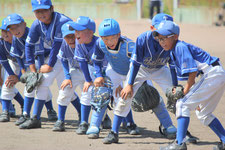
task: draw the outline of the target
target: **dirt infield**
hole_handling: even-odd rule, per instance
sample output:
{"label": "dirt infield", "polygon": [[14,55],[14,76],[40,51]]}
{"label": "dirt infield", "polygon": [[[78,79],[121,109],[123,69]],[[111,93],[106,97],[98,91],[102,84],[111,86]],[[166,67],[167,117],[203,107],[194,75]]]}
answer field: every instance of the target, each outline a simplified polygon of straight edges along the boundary
{"label": "dirt infield", "polygon": [[[42,129],[21,130],[13,124],[17,119],[12,117],[10,123],[0,123],[0,150],[84,150],[88,149],[93,150],[146,150],[157,150],[160,146],[168,144],[171,140],[163,138],[158,131],[159,122],[156,118],[155,115],[150,112],[142,113],[133,113],[135,121],[140,128],[141,135],[136,136],[132,136],[121,130],[120,135],[119,144],[103,145],[101,140],[107,135],[108,131],[104,129],[101,133],[99,139],[93,140],[88,139],[86,135],[78,136],[75,132],[78,126],[77,121],[77,114],[71,104],[67,109],[66,118],[66,132],[52,132],[52,128],[55,123],[46,121],[47,113],[44,107],[42,114]],[[188,25],[180,24],[181,32],[180,39],[198,46],[207,51],[212,55],[220,57],[221,62],[225,67],[225,54],[224,50],[225,46],[225,28],[200,25]],[[199,138],[199,141],[197,145],[188,145],[188,149],[193,150],[211,150],[218,141],[219,140],[215,134],[207,127],[202,125],[197,119],[193,111],[191,114],[191,119],[189,129],[191,133]],[[120,22],[122,34],[135,40],[138,35],[148,30],[149,28],[149,24],[148,20],[132,21],[121,21]],[[225,102],[225,93],[214,113],[225,127],[225,108],[224,110]],[[56,100],[58,93],[56,83],[51,87],[53,95],[54,108],[57,110]],[[17,114],[20,114],[20,109],[17,102],[13,102],[16,106]],[[16,85],[22,94],[23,86],[21,84]],[[176,125],[175,117],[171,114],[174,124]],[[109,112],[110,117],[112,118],[113,114]]]}

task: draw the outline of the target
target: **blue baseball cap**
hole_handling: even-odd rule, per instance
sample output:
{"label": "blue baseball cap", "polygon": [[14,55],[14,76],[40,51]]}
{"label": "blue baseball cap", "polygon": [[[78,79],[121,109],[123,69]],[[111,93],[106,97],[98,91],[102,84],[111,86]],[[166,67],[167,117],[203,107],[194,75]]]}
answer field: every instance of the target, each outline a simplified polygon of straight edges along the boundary
{"label": "blue baseball cap", "polygon": [[71,23],[71,27],[75,30],[80,31],[87,29],[88,29],[92,30],[95,34],[96,27],[96,25],[94,21],[95,20],[93,20],[88,17],[84,16],[80,16],[78,17],[76,22]]}
{"label": "blue baseball cap", "polygon": [[52,5],[52,4],[51,0],[31,0],[32,10],[33,11],[40,9],[49,9]]}
{"label": "blue baseball cap", "polygon": [[9,31],[9,29],[7,29],[7,18],[5,18],[2,20],[2,24],[0,28],[0,29]]}
{"label": "blue baseball cap", "polygon": [[106,18],[108,19],[104,19],[103,21],[99,26],[99,35],[102,36],[108,36],[117,34],[121,32],[120,29],[119,23],[115,20],[111,18]]}
{"label": "blue baseball cap", "polygon": [[175,34],[179,35],[180,30],[178,25],[172,21],[164,21],[160,23],[158,29],[153,32],[153,36],[158,36],[158,34],[165,36],[172,35],[170,34]]}
{"label": "blue baseball cap", "polygon": [[154,26],[157,30],[159,25],[162,21],[168,20],[173,21],[173,17],[167,14],[163,13],[158,13],[160,14],[155,15],[152,20],[152,26]]}
{"label": "blue baseball cap", "polygon": [[62,35],[63,33],[63,38],[68,35],[71,34],[75,34],[75,30],[70,30],[70,24],[74,23],[72,22],[74,21],[70,21],[66,22],[66,23],[62,25],[61,29]]}
{"label": "blue baseball cap", "polygon": [[9,25],[20,24],[20,23],[25,21],[24,20],[19,14],[13,13],[15,14],[11,14],[6,17],[7,19],[7,29]]}

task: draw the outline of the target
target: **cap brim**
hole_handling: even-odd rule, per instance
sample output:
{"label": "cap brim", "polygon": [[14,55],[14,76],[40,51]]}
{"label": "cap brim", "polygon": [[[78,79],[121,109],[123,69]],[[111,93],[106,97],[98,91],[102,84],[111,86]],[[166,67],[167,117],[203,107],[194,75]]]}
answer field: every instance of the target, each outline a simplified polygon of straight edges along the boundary
{"label": "cap brim", "polygon": [[34,11],[40,9],[48,9],[52,6],[46,5],[41,5],[39,6],[38,6],[32,9],[32,11]]}
{"label": "cap brim", "polygon": [[14,21],[12,22],[11,22],[7,24],[7,28],[11,25],[19,24],[23,21]]}
{"label": "cap brim", "polygon": [[71,23],[70,26],[71,28],[72,26],[72,29],[79,31],[81,31],[87,29],[87,28],[79,24],[74,22],[75,23]]}
{"label": "cap brim", "polygon": [[66,38],[64,37],[70,34],[75,34],[75,33],[74,29],[73,31],[69,30],[71,31],[68,31],[64,33],[63,34],[63,38]]}
{"label": "cap brim", "polygon": [[163,29],[160,29],[153,32],[153,34],[154,38],[156,36],[158,36],[158,34],[165,36],[167,36],[173,34],[173,33],[167,30]]}

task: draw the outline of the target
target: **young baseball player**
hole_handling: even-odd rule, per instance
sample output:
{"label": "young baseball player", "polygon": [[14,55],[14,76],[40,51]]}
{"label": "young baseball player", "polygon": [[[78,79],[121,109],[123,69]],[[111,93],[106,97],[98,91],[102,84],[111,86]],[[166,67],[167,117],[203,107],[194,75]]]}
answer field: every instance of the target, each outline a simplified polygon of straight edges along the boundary
{"label": "young baseball player", "polygon": [[[25,49],[25,42],[30,28],[26,27],[26,23],[22,17],[20,15],[16,14],[11,14],[7,16],[7,27],[13,35],[13,39],[10,54],[16,59],[22,73],[23,74],[27,71],[29,70],[27,62],[25,60],[25,55],[24,57]],[[24,92],[24,96],[25,96],[24,100],[24,104],[23,113],[21,117],[15,122],[15,125],[19,125],[25,122],[30,116],[30,112],[34,99],[34,95],[35,95],[34,91],[30,93],[27,92],[25,88]],[[47,109],[48,119],[51,121],[57,119],[56,113],[53,108],[52,103],[52,98],[50,90],[49,93],[49,97],[45,104],[45,105]],[[39,49],[39,43],[37,43],[35,49],[36,47],[35,51],[38,51]]]}
{"label": "young baseball player", "polygon": [[75,30],[75,34],[77,41],[76,40],[75,54],[75,58],[79,63],[81,69],[83,73],[85,78],[85,82],[83,87],[83,91],[81,97],[81,122],[78,129],[76,131],[77,134],[85,134],[88,129],[88,120],[91,107],[90,101],[91,99],[91,93],[93,85],[92,81],[96,78],[95,77],[94,73],[95,71],[91,57],[96,47],[97,42],[99,38],[99,37],[94,36],[95,30],[96,30],[96,26],[94,21],[88,17],[82,16],[80,16],[75,23],[71,24],[71,27]]}
{"label": "young baseball player", "polygon": [[36,51],[36,55],[38,55],[40,70],[39,68],[39,72],[43,73],[43,80],[41,84],[36,88],[36,93],[34,103],[33,115],[31,119],[25,122],[19,126],[21,130],[22,129],[41,128],[41,122],[40,117],[44,103],[48,98],[49,87],[53,82],[55,78],[59,88],[63,80],[63,70],[61,65],[57,58],[57,55],[61,46],[62,40],[63,40],[61,30],[61,26],[65,23],[72,20],[71,19],[59,13],[55,12],[52,4],[51,0],[31,0],[32,7],[32,11],[33,11],[37,19],[33,23],[28,34],[26,41],[25,48],[25,52],[26,60],[29,65],[31,72],[36,72],[34,50],[35,43],[40,42],[40,51]]}
{"label": "young baseball player", "polygon": [[[210,127],[216,134],[220,138],[221,142],[214,148],[217,150],[225,150],[225,131],[219,120],[212,114],[220,100],[224,92],[225,88],[225,71],[219,62],[219,58],[211,56],[205,51],[198,47],[180,40],[178,39],[180,30],[178,25],[171,21],[165,21],[160,23],[159,28],[153,34],[158,40],[160,44],[166,51],[170,52],[170,56],[176,69],[177,76],[179,80],[187,80],[186,84],[183,91],[185,96],[177,101],[176,106],[177,128],[177,133],[176,140],[171,144],[166,147],[160,149],[167,150],[174,150],[180,149],[185,150],[187,149],[186,145],[183,141],[185,137],[189,123],[190,119],[190,111],[195,110],[198,118],[203,124]],[[202,73],[200,78],[196,83],[195,80],[198,72]]]}
{"label": "young baseball player", "polygon": [[[16,66],[18,66],[15,59],[10,54],[10,50],[12,42],[12,36],[11,32],[8,31],[7,26],[7,18],[4,18],[2,22],[2,26],[0,27],[1,31],[2,38],[0,40],[0,62],[2,66],[3,66],[5,70],[3,82],[1,89],[1,95],[2,111],[3,111],[0,117],[0,122],[6,122],[10,121],[10,116],[9,111],[10,113],[10,107],[12,111],[12,105],[11,100],[16,99],[16,100],[20,105],[22,109],[23,107],[24,101],[22,97],[16,88],[15,89],[14,83],[12,84],[9,83],[9,77],[15,76],[20,73]],[[1,72],[1,76],[3,73],[4,72]]]}
{"label": "young baseball player", "polygon": [[[107,144],[116,143],[118,142],[118,131],[122,120],[129,112],[131,108],[131,104],[132,98],[135,94],[140,86],[142,85],[144,81],[148,80],[148,85],[152,85],[151,79],[152,80],[159,84],[163,91],[166,91],[166,88],[172,85],[170,70],[165,66],[169,58],[169,53],[164,51],[157,41],[153,37],[151,31],[147,31],[139,36],[137,39],[136,44],[132,53],[131,63],[129,71],[125,82],[125,86],[121,93],[121,94],[117,101],[117,104],[114,109],[114,119],[113,123],[112,130],[108,135],[108,136],[104,138],[103,143]],[[153,109],[153,111],[165,129],[168,138],[174,138],[176,134],[176,129],[173,125],[170,117],[163,101],[161,97],[160,103],[157,107]],[[172,20],[172,16],[167,15],[164,17],[160,17],[161,21],[164,19],[168,19]],[[155,28],[157,28],[157,25],[160,23],[159,20],[157,22],[153,22]],[[138,76],[134,84],[134,79],[137,73],[138,72]],[[127,90],[127,84],[131,87]],[[141,64],[141,69],[138,71]],[[135,68],[135,74],[133,73]]]}
{"label": "young baseball player", "polygon": [[[58,119],[53,128],[53,131],[64,131],[65,129],[64,121],[65,119],[65,115],[67,107],[69,105],[70,101],[76,109],[78,104],[80,109],[80,101],[77,97],[77,100],[73,100],[75,99],[73,98],[75,89],[79,86],[80,88],[82,87],[85,80],[81,70],[80,69],[79,64],[75,58],[74,60],[75,42],[75,31],[69,29],[71,23],[73,23],[71,20],[63,25],[61,29],[64,40],[63,41],[59,52],[58,57],[61,61],[63,67],[64,73],[64,80],[61,85],[61,89],[59,91],[59,96],[57,100],[58,106]],[[79,120],[81,112],[80,114],[81,109],[77,110],[79,115]]]}
{"label": "young baseball player", "polygon": [[[129,60],[135,44],[132,40],[121,35],[119,24],[117,21],[111,18],[107,18],[101,23],[99,27],[99,34],[101,37],[95,50],[92,56],[92,60],[93,60],[97,78],[95,79],[94,84],[97,87],[103,85],[104,79],[101,71],[102,69],[102,63],[105,56],[108,62],[108,65],[106,69],[106,75],[111,79],[113,87],[113,93],[115,104],[119,96],[117,93],[117,87],[121,85],[121,84],[126,78],[129,68],[130,61]],[[99,127],[103,116],[107,107],[98,112],[94,110],[92,113],[91,122],[90,127],[87,132],[90,138],[97,138],[100,131]],[[134,122],[131,109],[128,114],[125,118],[127,125],[128,133],[134,135],[139,134],[139,130]]]}

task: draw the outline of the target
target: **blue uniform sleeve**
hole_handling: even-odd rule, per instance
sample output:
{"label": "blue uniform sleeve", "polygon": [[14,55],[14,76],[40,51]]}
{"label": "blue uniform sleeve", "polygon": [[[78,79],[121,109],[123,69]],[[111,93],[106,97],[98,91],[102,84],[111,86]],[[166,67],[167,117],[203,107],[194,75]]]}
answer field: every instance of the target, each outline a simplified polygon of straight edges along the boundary
{"label": "blue uniform sleeve", "polygon": [[88,68],[88,63],[85,61],[79,61],[79,63],[81,70],[82,70],[85,77],[85,79],[87,82],[91,82],[92,80],[90,76],[90,74]]}
{"label": "blue uniform sleeve", "polygon": [[64,74],[66,79],[71,79],[71,77],[69,71],[69,64],[67,60],[63,59],[61,59],[62,64],[63,66]]}
{"label": "blue uniform sleeve", "polygon": [[135,44],[135,47],[132,53],[131,62],[137,66],[140,66],[143,61],[144,54],[142,46],[142,42],[143,42],[141,38],[138,37]]}
{"label": "blue uniform sleeve", "polygon": [[50,52],[48,65],[52,67],[54,67],[55,64],[57,60],[57,55],[61,46],[62,42],[63,41],[56,41],[54,40],[51,51]]}
{"label": "blue uniform sleeve", "polygon": [[172,79],[173,86],[177,86],[178,84],[177,76],[176,72],[174,68],[170,68],[171,75]]}
{"label": "blue uniform sleeve", "polygon": [[140,66],[141,65],[137,65],[136,63],[131,63],[130,70],[130,74],[128,82],[128,84],[133,85],[134,83],[134,81],[139,70]]}
{"label": "blue uniform sleeve", "polygon": [[35,45],[38,41],[40,37],[38,30],[39,26],[38,20],[35,20],[32,25],[30,29],[26,40],[25,47],[25,53],[26,61],[29,65],[34,64],[35,64],[35,59],[34,55],[35,51]]}
{"label": "blue uniform sleeve", "polygon": [[190,51],[186,45],[180,45],[176,47],[175,51],[176,59],[178,59],[179,64],[181,69],[181,74],[184,75],[189,73],[198,71],[196,62],[195,61]]}
{"label": "blue uniform sleeve", "polygon": [[95,71],[96,77],[103,77],[102,72],[102,64],[104,63],[98,62],[94,62],[94,66],[96,73]]}
{"label": "blue uniform sleeve", "polygon": [[44,58],[45,60],[44,54],[39,54],[41,55],[37,55],[38,65],[39,70],[44,63]]}
{"label": "blue uniform sleeve", "polygon": [[29,65],[34,64],[35,64],[35,59],[34,54],[35,50],[34,52],[35,46],[36,45],[32,45],[27,43],[25,45],[25,53],[26,61]]}
{"label": "blue uniform sleeve", "polygon": [[20,69],[25,69],[24,61],[20,58],[19,57],[15,57],[20,67]]}
{"label": "blue uniform sleeve", "polygon": [[11,67],[8,62],[9,61],[5,61],[3,62],[2,63],[2,64],[5,69],[9,75],[15,75]]}

